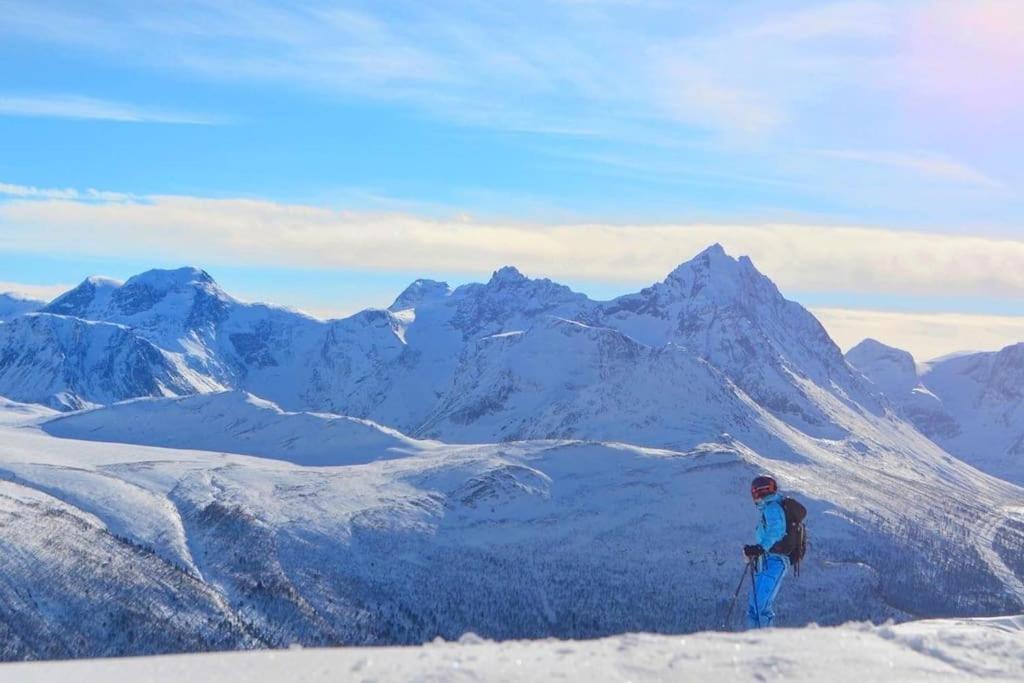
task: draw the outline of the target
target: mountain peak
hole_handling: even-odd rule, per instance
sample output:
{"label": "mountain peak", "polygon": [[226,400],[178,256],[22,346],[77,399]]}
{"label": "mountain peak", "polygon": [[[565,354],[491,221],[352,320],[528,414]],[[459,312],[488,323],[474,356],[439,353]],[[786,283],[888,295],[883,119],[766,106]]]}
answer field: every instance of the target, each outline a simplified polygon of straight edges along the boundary
{"label": "mountain peak", "polygon": [[116,290],[122,286],[122,282],[102,276],[89,276],[78,285],[58,297],[41,309],[42,312],[79,317],[85,317],[89,311],[96,311],[105,307]]}
{"label": "mountain peak", "polygon": [[849,350],[846,354],[847,358],[860,358],[885,355],[892,356],[911,356],[908,352],[884,343],[872,338],[866,338]]}
{"label": "mountain peak", "polygon": [[109,277],[98,275],[87,276],[81,284],[97,287],[115,288],[121,286],[124,282]]}
{"label": "mountain peak", "polygon": [[226,315],[226,306],[235,301],[220,288],[209,274],[199,268],[183,267],[171,270],[155,269],[135,275],[113,294],[111,303],[118,316],[132,317],[148,312],[162,318],[175,319],[180,318],[187,328],[194,329],[212,324]]}
{"label": "mountain peak", "polygon": [[170,320],[179,317],[187,318],[186,324],[192,328],[201,322],[222,316],[224,307],[234,300],[219,287],[208,273],[192,266],[169,270],[155,269],[135,275],[123,283],[104,277],[90,277],[43,308],[42,312],[64,315],[90,320],[98,320],[125,323],[128,319],[153,309],[160,302],[168,302],[159,315]]}
{"label": "mountain peak", "polygon": [[40,309],[45,306],[45,302],[13,292],[0,293],[0,322],[4,322],[20,315],[33,312]]}
{"label": "mountain peak", "polygon": [[443,298],[451,294],[451,289],[447,282],[425,279],[417,279],[412,283],[397,297],[388,310],[396,311],[414,308],[422,303]]}
{"label": "mountain peak", "polygon": [[845,360],[849,365],[869,379],[880,391],[893,400],[900,400],[903,396],[908,396],[919,383],[918,367],[913,357],[909,352],[890,346],[872,338],[867,338],[845,353]]}
{"label": "mountain peak", "polygon": [[514,266],[506,265],[494,272],[488,284],[510,284],[522,282],[528,279]]}
{"label": "mountain peak", "polygon": [[721,243],[715,242],[703,250],[696,258],[706,257],[711,258],[717,258],[728,257],[728,255]]}
{"label": "mountain peak", "polygon": [[1019,342],[1007,346],[1000,350],[999,353],[1009,356],[1020,357],[1024,357],[1024,342]]}
{"label": "mountain peak", "polygon": [[[654,347],[671,341],[687,348],[722,371],[751,398],[816,434],[827,436],[829,430],[815,431],[829,419],[790,379],[795,374],[826,388],[840,387],[849,396],[862,397],[862,386],[857,374],[845,363],[840,350],[817,319],[800,305],[787,300],[769,278],[762,274],[748,257],[732,258],[719,243],[712,245],[671,272],[664,280],[637,293],[614,300],[602,311],[609,325],[618,325],[636,340]],[[869,395],[865,405],[875,405]]]}
{"label": "mountain peak", "polygon": [[674,297],[681,295],[687,298],[699,297],[714,301],[719,304],[732,304],[749,305],[753,299],[762,302],[782,302],[784,298],[773,282],[759,271],[748,256],[742,256],[738,259],[729,255],[721,245],[716,243],[705,249],[692,259],[682,264],[672,271],[656,289],[660,289]]}
{"label": "mountain peak", "polygon": [[715,243],[702,251],[693,258],[679,265],[666,278],[665,282],[689,282],[695,279],[707,280],[711,277],[720,278],[725,276],[731,279],[738,277],[741,271],[748,268],[755,270],[752,263],[747,257],[737,260],[728,254],[721,244]]}
{"label": "mountain peak", "polygon": [[181,288],[191,285],[210,286],[216,287],[215,281],[206,271],[193,267],[185,267],[174,269],[153,269],[131,277],[125,284],[126,287],[137,286],[147,286],[153,289],[164,291]]}

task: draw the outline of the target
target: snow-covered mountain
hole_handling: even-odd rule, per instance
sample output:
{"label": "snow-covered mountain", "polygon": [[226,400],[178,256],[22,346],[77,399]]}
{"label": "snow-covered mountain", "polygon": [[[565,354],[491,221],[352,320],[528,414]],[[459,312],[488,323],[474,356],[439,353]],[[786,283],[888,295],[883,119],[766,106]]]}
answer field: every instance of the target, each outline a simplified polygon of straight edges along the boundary
{"label": "snow-covered mountain", "polygon": [[[804,578],[787,586],[781,607],[787,624],[928,615],[998,613],[1024,608],[1022,490],[957,461],[914,427],[840,351],[809,312],[787,299],[746,259],[733,259],[715,245],[640,293],[601,303],[555,283],[501,268],[488,282],[457,287],[420,279],[384,310],[368,310],[342,320],[320,321],[290,310],[234,300],[200,270],[149,271],[122,284],[90,279],[40,312],[0,326],[10,362],[0,364],[0,384],[62,409],[150,397],[73,414],[36,426],[32,413],[14,409],[0,437],[0,466],[14,496],[46,496],[84,525],[144,551],[214,591],[220,616],[192,626],[230,644],[410,643],[472,630],[490,637],[595,636],[633,630],[686,631],[717,626],[741,566],[734,561],[755,520],[745,489],[754,473],[772,472],[811,509],[813,550]],[[0,569],[44,595],[53,582],[62,600],[88,600],[90,585],[45,557],[37,574],[0,557]],[[152,362],[132,365],[68,362],[91,344],[89,357],[105,358],[120,345],[147,349]],[[97,651],[94,631],[80,629],[56,654],[79,655]],[[42,607],[34,610],[36,635],[67,626]],[[175,651],[174,641],[121,646],[121,652]],[[73,334],[28,333],[29,325],[66,326]],[[174,608],[173,596],[157,600],[140,618]],[[35,653],[31,637],[10,653]],[[27,557],[46,551],[21,541]]]}
{"label": "snow-covered mountain", "polygon": [[656,348],[641,344],[617,330],[544,315],[523,331],[504,332],[482,337],[466,347],[459,358],[450,390],[416,433],[459,442],[553,438],[585,438],[688,448],[754,419],[751,407],[731,388],[728,379],[707,362],[672,342]]}
{"label": "snow-covered mountain", "polygon": [[735,260],[716,244],[672,272],[665,281],[633,295],[622,297],[600,308],[601,320],[647,346],[658,347],[668,342],[679,344],[718,369],[759,405],[804,431],[827,434],[830,430],[829,420],[808,390],[808,383],[875,411],[879,407],[845,363],[842,354],[817,319],[799,304],[786,300],[772,282],[759,272],[747,256]]}
{"label": "snow-covered mountain", "polygon": [[[206,378],[205,386],[248,391],[291,410],[319,410],[369,419],[414,435],[423,434],[449,440],[502,440],[517,435],[557,437],[586,433],[562,419],[533,420],[529,405],[557,403],[551,410],[572,412],[573,393],[581,380],[582,365],[589,364],[588,392],[609,393],[602,376],[618,377],[622,387],[644,395],[630,405],[632,413],[649,401],[668,401],[662,390],[628,383],[633,361],[642,356],[654,383],[676,373],[708,375],[703,391],[724,401],[735,392],[721,387],[722,382],[738,387],[747,398],[804,433],[840,438],[842,434],[812,395],[819,389],[878,414],[880,407],[815,318],[799,305],[789,301],[746,258],[732,259],[716,244],[649,289],[608,302],[597,302],[550,281],[529,279],[511,267],[498,270],[488,282],[451,289],[444,282],[416,281],[386,310],[369,310],[342,320],[321,322],[287,309],[239,302],[222,291],[205,272],[188,268],[144,273],[121,284],[92,277],[45,308],[46,312],[120,325],[182,361],[189,370]],[[498,423],[500,411],[522,414],[526,428]],[[661,445],[675,442],[649,430],[642,443]],[[587,406],[584,412],[594,420],[616,425],[614,420]],[[51,400],[50,404],[73,406],[97,401],[81,396],[81,401]],[[593,360],[620,344],[624,355]],[[652,406],[647,417],[658,420],[666,406]],[[546,388],[526,378],[540,372]],[[23,393],[16,398],[38,400]]]}
{"label": "snow-covered mountain", "polygon": [[12,293],[0,293],[0,323],[8,321],[18,316],[39,310],[46,305],[45,301],[38,300]]}
{"label": "snow-covered mountain", "polygon": [[[429,386],[439,398],[427,414],[398,414],[383,404],[371,406],[343,401],[329,407],[342,413],[363,414],[406,431],[451,440],[573,436],[587,433],[587,427],[572,427],[581,418],[620,432],[608,437],[656,445],[676,442],[656,429],[630,429],[631,422],[600,411],[614,404],[598,396],[614,394],[629,410],[655,422],[675,412],[668,420],[679,427],[690,409],[713,416],[718,408],[702,409],[695,400],[680,400],[681,386],[726,405],[737,386],[746,398],[806,433],[841,436],[807,388],[813,385],[876,413],[881,408],[815,318],[799,305],[784,299],[775,286],[746,259],[732,259],[717,244],[675,270],[664,281],[638,293],[599,303],[545,280],[529,280],[510,267],[497,272],[488,284],[464,286],[449,293],[442,284],[414,284],[416,296],[402,295],[391,309],[405,346],[397,349],[402,375],[389,379],[401,395],[407,386]],[[532,407],[542,404],[559,416],[542,420],[527,418],[523,427],[503,423],[498,414],[533,416]],[[629,379],[637,362],[652,379],[647,386]],[[571,406],[579,391],[590,404]],[[693,385],[688,379],[698,374],[706,378]],[[636,400],[627,399],[623,391],[632,392]]]}
{"label": "snow-covered mountain", "polygon": [[125,326],[45,313],[29,313],[0,325],[0,395],[22,402],[34,402],[65,410],[110,403],[138,396],[163,396],[214,390],[219,386],[206,376],[189,369],[181,354],[174,354],[158,347]]}
{"label": "snow-covered mountain", "polygon": [[848,352],[848,360],[874,382],[886,395],[919,429],[951,453],[987,473],[1024,485],[1024,343],[1010,346],[1000,351],[957,355],[922,364],[916,363],[909,353],[886,346],[873,340],[867,340]]}
{"label": "snow-covered mountain", "polygon": [[137,275],[122,283],[104,278],[90,278],[44,307],[43,312],[86,320],[112,323],[126,328],[155,346],[182,359],[189,369],[206,377],[208,387],[241,388],[247,384],[259,385],[266,377],[282,392],[288,384],[277,370],[297,354],[311,355],[317,351],[311,347],[322,333],[325,324],[293,310],[259,304],[243,303],[226,294],[206,272],[193,268],[182,268],[174,270],[153,270]]}

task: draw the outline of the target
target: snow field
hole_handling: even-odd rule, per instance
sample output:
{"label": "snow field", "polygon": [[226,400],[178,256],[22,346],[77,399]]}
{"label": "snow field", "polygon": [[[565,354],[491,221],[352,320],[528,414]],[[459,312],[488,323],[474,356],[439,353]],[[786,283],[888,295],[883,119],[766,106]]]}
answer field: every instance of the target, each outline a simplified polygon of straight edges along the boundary
{"label": "snow field", "polygon": [[928,621],[878,626],[854,624],[831,628],[780,629],[744,634],[699,633],[683,636],[629,634],[591,641],[552,640],[493,642],[468,634],[457,642],[436,642],[417,647],[314,649],[0,665],[0,681],[31,683],[71,680],[81,683],[108,683],[112,681],[146,681],[150,683],[206,682],[238,680],[260,683],[283,681],[298,683],[415,681],[446,682],[469,681],[578,681],[588,683],[785,680],[799,682],[863,683],[873,681],[1012,681],[1024,679],[1024,616],[997,620]]}

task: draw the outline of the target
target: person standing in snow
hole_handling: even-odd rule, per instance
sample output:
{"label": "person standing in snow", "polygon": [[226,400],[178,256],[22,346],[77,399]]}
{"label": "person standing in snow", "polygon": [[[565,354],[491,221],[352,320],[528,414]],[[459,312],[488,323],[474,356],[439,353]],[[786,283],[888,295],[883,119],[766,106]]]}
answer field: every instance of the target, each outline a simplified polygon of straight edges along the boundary
{"label": "person standing in snow", "polygon": [[753,581],[748,610],[748,628],[772,627],[775,618],[774,603],[782,582],[790,566],[788,555],[771,551],[787,534],[786,514],[781,503],[782,499],[778,492],[777,482],[770,476],[758,476],[751,483],[751,493],[754,503],[761,515],[755,531],[756,544],[744,546],[744,555],[752,567]]}

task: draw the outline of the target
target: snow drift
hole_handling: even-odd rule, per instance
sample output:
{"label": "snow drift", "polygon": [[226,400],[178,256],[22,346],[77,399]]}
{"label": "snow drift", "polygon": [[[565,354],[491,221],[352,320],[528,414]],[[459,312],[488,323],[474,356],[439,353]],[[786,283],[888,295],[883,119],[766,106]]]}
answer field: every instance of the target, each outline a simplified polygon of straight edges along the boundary
{"label": "snow drift", "polygon": [[434,444],[414,440],[367,420],[334,415],[286,412],[269,402],[244,392],[222,392],[170,399],[140,399],[117,404],[106,408],[76,413],[50,421],[42,427],[49,433],[61,437],[211,451],[219,451],[273,458],[304,465],[332,466],[358,464],[391,457],[400,457],[431,448]]}
{"label": "snow drift", "polygon": [[1019,617],[993,620],[930,621],[875,627],[858,623],[831,629],[781,630],[735,635],[701,633],[684,637],[625,635],[594,641],[515,641],[496,643],[468,635],[456,642],[436,642],[420,647],[295,650],[284,652],[145,658],[129,660],[6,665],[3,671],[25,683],[71,678],[82,683],[102,683],[115,679],[147,680],[157,683],[187,680],[198,683],[236,679],[258,682],[288,680],[296,683],[364,677],[379,681],[437,680],[448,681],[467,679],[483,681],[552,680],[598,682],[726,679],[732,681],[762,681],[768,679],[815,682],[823,680],[857,683],[867,680],[919,681],[1018,680],[1024,677],[1024,651],[1020,646],[1024,621]]}

